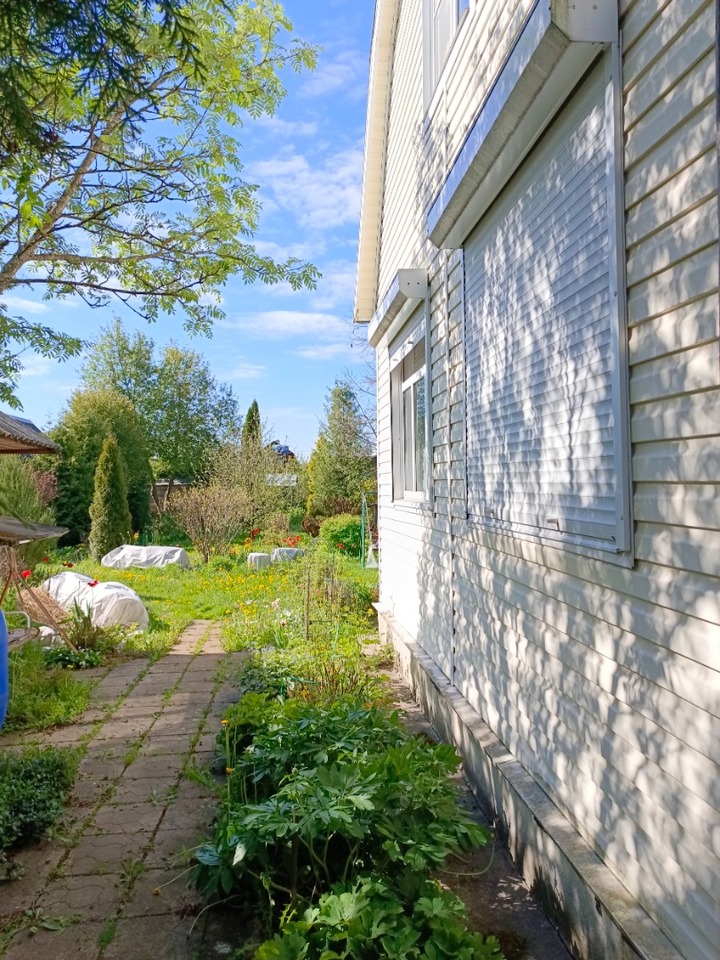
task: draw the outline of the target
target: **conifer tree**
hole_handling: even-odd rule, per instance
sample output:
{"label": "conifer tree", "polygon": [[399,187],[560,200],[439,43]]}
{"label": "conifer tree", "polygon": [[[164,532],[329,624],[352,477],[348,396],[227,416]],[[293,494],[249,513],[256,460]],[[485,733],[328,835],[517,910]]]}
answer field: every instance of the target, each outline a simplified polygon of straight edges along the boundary
{"label": "conifer tree", "polygon": [[258,402],[254,398],[247,412],[243,425],[241,442],[244,451],[255,449],[260,446],[262,438],[262,426],[260,416]]}
{"label": "conifer tree", "polygon": [[95,473],[94,495],[90,508],[91,529],[89,539],[90,556],[97,560],[114,548],[126,542],[130,535],[132,522],[128,502],[128,488],[124,463],[116,438],[111,433],[104,442]]}

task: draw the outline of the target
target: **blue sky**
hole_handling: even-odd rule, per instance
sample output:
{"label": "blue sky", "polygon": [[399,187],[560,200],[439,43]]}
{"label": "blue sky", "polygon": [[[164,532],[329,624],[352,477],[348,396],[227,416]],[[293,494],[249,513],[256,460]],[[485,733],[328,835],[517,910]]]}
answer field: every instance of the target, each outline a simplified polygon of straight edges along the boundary
{"label": "blue sky", "polygon": [[[248,286],[231,281],[224,291],[223,306],[227,319],[216,326],[213,338],[187,337],[177,316],[149,326],[115,304],[103,310],[92,310],[78,300],[34,301],[25,294],[5,298],[9,310],[88,340],[117,314],[129,329],[142,329],[160,346],[171,340],[205,354],[216,377],[232,385],[244,413],[254,397],[273,434],[307,456],[313,447],[327,392],[344,370],[362,371],[359,344],[351,345],[351,323],[362,174],[362,158],[369,51],[374,4],[369,0],[285,0],[284,7],[299,37],[323,47],[315,72],[283,76],[289,94],[274,117],[251,121],[238,131],[248,180],[259,183],[263,212],[256,242],[259,251],[282,258],[291,255],[312,261],[323,274],[316,291],[294,292],[286,286]],[[23,414],[45,429],[56,420],[71,392],[77,387],[80,362],[58,363],[25,354],[26,369],[18,388]]]}

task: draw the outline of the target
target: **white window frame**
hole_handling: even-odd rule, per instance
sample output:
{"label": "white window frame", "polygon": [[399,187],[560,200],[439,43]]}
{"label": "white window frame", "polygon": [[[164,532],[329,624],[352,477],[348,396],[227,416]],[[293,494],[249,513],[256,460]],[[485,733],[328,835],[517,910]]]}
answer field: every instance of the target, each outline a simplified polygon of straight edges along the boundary
{"label": "white window frame", "polygon": [[[425,109],[429,106],[447,61],[460,25],[469,7],[469,0],[423,0],[423,87]],[[445,48],[439,51],[438,24],[444,19],[450,21],[439,25],[444,26],[446,35]]]}
{"label": "white window frame", "polygon": [[[422,303],[389,347],[389,366],[391,425],[391,450],[393,502],[410,505],[430,505],[431,473],[430,451],[431,429],[430,387],[426,303]],[[410,428],[412,435],[408,437],[408,424],[406,418],[407,404],[409,399],[415,411],[419,384],[423,386],[425,403],[422,438],[424,446],[423,453],[424,485],[419,489],[420,484],[417,472],[418,436],[415,432],[417,421],[415,416],[411,417]],[[422,364],[411,371],[403,371],[404,360],[420,347]],[[412,476],[408,477],[407,457],[408,447],[413,451]]]}

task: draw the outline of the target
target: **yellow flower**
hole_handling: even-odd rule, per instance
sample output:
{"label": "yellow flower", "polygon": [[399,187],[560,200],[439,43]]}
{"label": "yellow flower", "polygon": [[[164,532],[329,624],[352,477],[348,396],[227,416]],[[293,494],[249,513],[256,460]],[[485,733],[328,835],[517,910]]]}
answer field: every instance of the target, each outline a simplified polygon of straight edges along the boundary
{"label": "yellow flower", "polygon": [[220,724],[224,726],[228,725],[229,721],[227,719],[223,719]]}
{"label": "yellow flower", "polygon": [[226,774],[230,774],[233,772],[234,768],[228,767],[226,767]]}

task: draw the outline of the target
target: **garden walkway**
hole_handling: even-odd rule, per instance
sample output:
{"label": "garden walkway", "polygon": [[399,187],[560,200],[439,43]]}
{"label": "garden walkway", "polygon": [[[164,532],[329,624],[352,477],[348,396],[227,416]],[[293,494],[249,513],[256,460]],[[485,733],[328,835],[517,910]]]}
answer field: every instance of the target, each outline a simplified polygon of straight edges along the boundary
{"label": "garden walkway", "polygon": [[[23,926],[1,955],[4,960],[193,960],[217,960],[232,953],[231,943],[240,939],[228,912],[202,912],[198,896],[186,886],[184,875],[192,848],[204,839],[216,805],[211,791],[186,776],[191,766],[204,767],[215,755],[215,737],[223,710],[237,696],[232,680],[244,655],[223,653],[219,640],[219,627],[207,621],[194,621],[169,654],[153,665],[135,659],[103,672],[93,691],[92,707],[78,722],[39,739],[48,744],[84,744],[87,750],[71,800],[69,811],[55,838],[21,854],[26,871],[20,879],[0,887],[0,932],[16,922]],[[485,929],[510,931],[506,949],[510,960],[564,960],[569,957],[539,908],[535,905],[502,849],[495,851],[489,871],[479,880],[465,881],[458,892],[469,901],[471,911]],[[484,848],[470,866],[458,869],[484,869],[490,853]],[[409,711],[411,723],[422,729],[425,722],[409,702],[400,704]]]}

